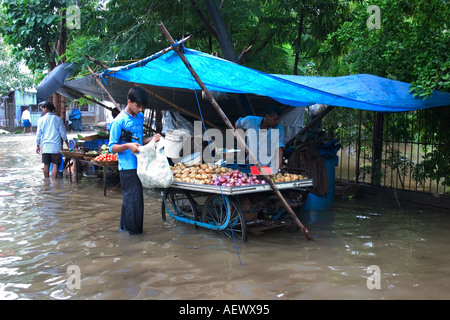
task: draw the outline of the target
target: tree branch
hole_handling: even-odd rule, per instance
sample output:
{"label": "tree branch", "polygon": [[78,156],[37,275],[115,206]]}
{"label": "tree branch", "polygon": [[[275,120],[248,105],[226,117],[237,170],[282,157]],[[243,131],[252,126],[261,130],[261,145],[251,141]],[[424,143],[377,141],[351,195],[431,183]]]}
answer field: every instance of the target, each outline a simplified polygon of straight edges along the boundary
{"label": "tree branch", "polygon": [[216,39],[220,43],[219,37],[215,28],[211,25],[198,6],[198,5],[195,0],[190,0],[191,4],[195,11],[197,15],[204,24],[206,27],[212,34]]}

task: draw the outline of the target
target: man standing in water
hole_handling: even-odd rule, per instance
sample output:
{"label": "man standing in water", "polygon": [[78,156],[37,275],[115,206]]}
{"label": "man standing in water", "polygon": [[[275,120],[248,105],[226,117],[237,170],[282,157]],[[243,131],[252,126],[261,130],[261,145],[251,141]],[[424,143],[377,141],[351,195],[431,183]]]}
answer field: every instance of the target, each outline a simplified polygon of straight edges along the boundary
{"label": "man standing in water", "polygon": [[137,174],[137,158],[134,153],[139,153],[139,146],[147,144],[153,139],[157,142],[161,136],[157,133],[154,137],[143,138],[143,128],[144,116],[142,112],[144,106],[148,105],[148,99],[147,94],[143,88],[134,86],[129,91],[127,97],[127,107],[118,114],[111,124],[109,146],[110,152],[118,154],[119,170],[121,186],[123,194],[123,198],[120,222],[119,231],[127,231],[131,234],[139,234],[143,232],[143,217],[144,209],[142,184]]}
{"label": "man standing in water", "polygon": [[26,132],[26,128],[30,127],[30,134],[32,133],[32,129],[31,116],[29,109],[29,107],[27,106],[22,113],[21,119],[23,124],[24,131],[24,135]]}
{"label": "man standing in water", "polygon": [[51,177],[56,178],[58,173],[58,169],[61,159],[61,154],[60,154],[62,147],[61,138],[66,144],[68,148],[69,146],[63,120],[58,116],[53,113],[55,108],[52,102],[47,101],[40,107],[44,115],[38,120],[37,127],[37,141],[36,154],[42,154],[42,162],[45,164],[43,169],[45,178],[49,178],[49,171],[50,163],[53,163],[52,168]]}

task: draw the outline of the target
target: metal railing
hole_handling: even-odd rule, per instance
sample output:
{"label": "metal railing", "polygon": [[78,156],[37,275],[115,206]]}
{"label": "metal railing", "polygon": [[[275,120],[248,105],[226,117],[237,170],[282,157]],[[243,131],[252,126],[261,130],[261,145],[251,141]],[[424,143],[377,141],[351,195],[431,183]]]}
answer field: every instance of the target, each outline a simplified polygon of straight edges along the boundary
{"label": "metal railing", "polygon": [[443,122],[450,117],[449,107],[442,107],[410,112],[380,114],[373,112],[344,108],[336,108],[328,116],[323,119],[323,127],[329,138],[336,138],[342,143],[343,147],[338,153],[339,163],[336,169],[336,179],[360,182],[407,190],[411,190],[435,194],[450,194],[450,167],[449,163],[450,153],[448,125]]}

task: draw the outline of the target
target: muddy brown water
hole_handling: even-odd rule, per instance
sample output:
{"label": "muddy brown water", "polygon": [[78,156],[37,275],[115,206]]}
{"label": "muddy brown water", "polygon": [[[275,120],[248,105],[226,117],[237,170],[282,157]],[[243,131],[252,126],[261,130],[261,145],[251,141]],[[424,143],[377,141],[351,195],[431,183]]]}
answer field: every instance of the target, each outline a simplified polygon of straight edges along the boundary
{"label": "muddy brown water", "polygon": [[161,196],[159,191],[145,190],[144,234],[135,236],[117,232],[122,196],[120,188],[113,183],[108,183],[108,195],[104,197],[101,180],[95,176],[84,176],[78,184],[72,183],[67,177],[54,180],[43,178],[40,156],[35,153],[35,135],[0,135],[0,299],[99,299],[170,299],[174,300],[191,299],[291,300],[296,299],[450,299],[450,213],[403,205],[404,212],[391,203],[372,202],[363,198],[336,202],[332,210],[313,212],[303,212],[300,218],[309,229],[315,240],[308,242],[302,234],[287,227],[268,231],[260,235],[249,234],[248,242],[235,244],[232,239],[220,237],[214,232],[161,219]]}

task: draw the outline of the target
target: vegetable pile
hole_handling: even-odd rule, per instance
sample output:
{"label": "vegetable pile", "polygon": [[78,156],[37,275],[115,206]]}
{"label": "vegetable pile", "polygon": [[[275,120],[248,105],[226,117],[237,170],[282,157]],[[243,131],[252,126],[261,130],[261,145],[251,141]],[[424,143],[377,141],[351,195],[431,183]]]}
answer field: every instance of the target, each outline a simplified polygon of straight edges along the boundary
{"label": "vegetable pile", "polygon": [[211,164],[195,164],[194,166],[188,167],[182,163],[178,163],[171,168],[174,175],[174,180],[177,181],[192,183],[201,184],[210,184],[212,179],[218,175],[218,174],[228,172],[229,169],[227,168]]}
{"label": "vegetable pile", "polygon": [[[232,187],[245,186],[259,184],[264,184],[267,182],[263,179],[261,179],[257,176],[252,174],[248,175],[245,173],[218,165],[210,164],[196,164],[190,167],[188,167],[181,163],[179,163],[171,167],[171,169],[174,175],[174,180],[176,181],[199,184],[204,184],[228,187]],[[280,174],[268,176],[275,182],[288,182],[306,179],[307,178],[301,175],[287,173],[283,174],[279,173]]]}
{"label": "vegetable pile", "polygon": [[101,154],[94,158],[93,161],[118,161],[118,158],[116,154],[104,153],[106,154]]}

